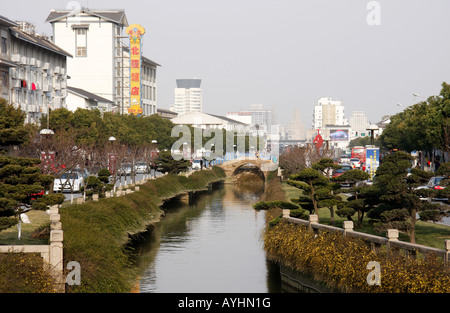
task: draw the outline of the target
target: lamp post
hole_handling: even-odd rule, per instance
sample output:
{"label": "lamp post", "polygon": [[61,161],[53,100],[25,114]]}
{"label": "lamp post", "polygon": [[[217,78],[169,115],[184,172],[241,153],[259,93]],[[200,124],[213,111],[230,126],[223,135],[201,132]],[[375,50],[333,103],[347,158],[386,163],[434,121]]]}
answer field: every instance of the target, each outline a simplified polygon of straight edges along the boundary
{"label": "lamp post", "polygon": [[110,146],[111,152],[107,155],[109,155],[108,161],[109,169],[112,175],[113,173],[114,175],[114,182],[113,191],[115,194],[116,184],[116,171],[117,173],[116,166],[116,157],[114,153],[114,149],[113,144],[116,140],[117,139],[113,136],[109,136],[108,140],[110,143],[111,148]]}
{"label": "lamp post", "polygon": [[371,124],[366,130],[369,130],[371,134],[371,145],[374,146],[374,132],[380,128],[375,124]]}

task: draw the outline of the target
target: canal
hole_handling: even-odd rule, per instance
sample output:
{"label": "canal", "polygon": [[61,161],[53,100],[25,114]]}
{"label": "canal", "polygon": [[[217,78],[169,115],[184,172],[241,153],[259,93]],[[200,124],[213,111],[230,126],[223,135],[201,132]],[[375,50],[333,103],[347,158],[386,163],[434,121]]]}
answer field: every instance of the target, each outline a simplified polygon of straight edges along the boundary
{"label": "canal", "polygon": [[263,187],[251,186],[240,186],[232,184],[220,184],[211,191],[202,194],[190,205],[178,201],[172,200],[164,205],[165,216],[141,238],[136,246],[136,262],[141,274],[139,281],[141,293],[228,293],[235,292],[250,293],[281,292],[281,278],[278,266],[267,260],[263,246],[263,232],[265,225],[265,211],[255,211],[251,205],[261,200],[264,191]]}

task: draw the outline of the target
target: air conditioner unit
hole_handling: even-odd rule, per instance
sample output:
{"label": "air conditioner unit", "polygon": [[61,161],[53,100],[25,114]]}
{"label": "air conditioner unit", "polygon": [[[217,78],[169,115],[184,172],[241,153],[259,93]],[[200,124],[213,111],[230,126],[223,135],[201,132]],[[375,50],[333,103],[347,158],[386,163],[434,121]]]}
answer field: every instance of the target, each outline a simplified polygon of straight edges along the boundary
{"label": "air conditioner unit", "polygon": [[66,71],[66,68],[62,67],[61,66],[60,73],[61,75],[65,75]]}
{"label": "air conditioner unit", "polygon": [[34,58],[30,58],[29,61],[29,65],[34,66],[36,65],[36,59]]}
{"label": "air conditioner unit", "polygon": [[20,56],[19,54],[12,54],[11,57],[11,61],[15,62],[19,62],[21,57]]}
{"label": "air conditioner unit", "polygon": [[45,64],[44,62],[43,69],[44,70],[48,70],[50,67],[50,65],[47,61]]}
{"label": "air conditioner unit", "polygon": [[42,91],[46,92],[50,91],[48,83],[44,83],[42,87]]}
{"label": "air conditioner unit", "polygon": [[56,90],[60,90],[61,88],[61,84],[60,83],[56,83],[55,85],[54,83],[54,89]]}
{"label": "air conditioner unit", "polygon": [[13,84],[12,82],[13,86],[11,87],[16,88],[21,88],[21,80],[17,79],[13,79]]}
{"label": "air conditioner unit", "polygon": [[42,62],[40,60],[36,60],[36,65],[35,66],[39,68],[41,67]]}
{"label": "air conditioner unit", "polygon": [[60,74],[60,68],[61,67],[57,66],[53,68],[55,69],[53,70],[55,74]]}
{"label": "air conditioner unit", "polygon": [[27,58],[23,56],[21,58],[20,56],[20,61],[18,62],[22,65],[27,65]]}

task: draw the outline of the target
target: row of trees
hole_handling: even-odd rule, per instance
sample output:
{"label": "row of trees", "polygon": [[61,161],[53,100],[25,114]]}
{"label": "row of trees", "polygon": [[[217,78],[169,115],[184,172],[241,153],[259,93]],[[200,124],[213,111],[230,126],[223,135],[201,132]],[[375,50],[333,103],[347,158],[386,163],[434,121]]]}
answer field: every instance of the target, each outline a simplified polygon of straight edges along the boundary
{"label": "row of trees", "polygon": [[[435,149],[448,153],[450,152],[450,85],[444,82],[439,96],[432,96],[425,100],[408,107],[403,111],[391,117],[390,122],[384,130],[379,139],[381,146],[389,150],[397,149],[408,152],[417,151],[425,151],[430,153]],[[447,162],[450,160],[442,160]]]}
{"label": "row of trees", "polygon": [[[331,222],[334,223],[334,215],[335,209],[337,214],[351,220],[356,213],[356,228],[363,228],[363,221],[366,214],[369,218],[369,224],[381,231],[390,228],[395,228],[407,234],[411,242],[415,243],[415,226],[417,220],[432,221],[439,221],[450,213],[447,207],[421,200],[421,198],[438,196],[443,197],[450,197],[449,179],[444,179],[442,185],[446,186],[443,190],[421,189],[416,188],[425,184],[434,173],[427,172],[416,168],[411,169],[412,157],[406,152],[396,152],[385,157],[376,172],[376,178],[373,185],[360,184],[370,176],[365,172],[355,169],[348,171],[336,178],[330,178],[329,171],[341,167],[333,163],[332,159],[322,159],[318,162],[313,164],[311,168],[306,168],[291,176],[288,183],[304,191],[304,195],[293,201],[312,213],[319,215],[319,208],[329,208],[331,215]],[[450,163],[445,163],[440,168],[438,174],[446,177],[450,176]],[[352,188],[342,190],[340,181],[351,182]],[[351,193],[350,197],[344,201],[340,193]]]}

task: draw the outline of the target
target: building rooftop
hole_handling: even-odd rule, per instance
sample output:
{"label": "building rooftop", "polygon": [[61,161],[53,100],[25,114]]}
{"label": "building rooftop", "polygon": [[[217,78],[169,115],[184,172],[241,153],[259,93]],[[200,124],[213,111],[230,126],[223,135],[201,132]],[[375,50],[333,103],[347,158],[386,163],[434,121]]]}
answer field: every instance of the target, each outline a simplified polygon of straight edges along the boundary
{"label": "building rooftop", "polygon": [[83,7],[79,10],[75,12],[71,10],[52,10],[46,20],[46,22],[52,23],[79,13],[84,13],[90,15],[96,16],[115,23],[120,24],[124,26],[128,26],[128,22],[125,15],[125,11],[120,9],[116,10],[91,10]]}
{"label": "building rooftop", "polygon": [[201,79],[176,79],[177,88],[183,88],[187,89],[194,88],[200,88],[201,83]]}
{"label": "building rooftop", "polygon": [[78,95],[82,97],[90,100],[94,100],[98,102],[107,103],[112,103],[114,102],[107,99],[92,93],[80,88],[79,88],[68,86],[67,88],[69,92],[71,92]]}
{"label": "building rooftop", "polygon": [[46,39],[45,37],[34,35],[29,34],[19,29],[15,28],[10,28],[11,34],[13,36],[19,39],[40,47],[51,51],[68,57],[73,57],[72,55],[59,47],[52,42]]}

